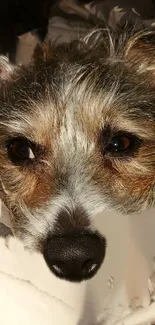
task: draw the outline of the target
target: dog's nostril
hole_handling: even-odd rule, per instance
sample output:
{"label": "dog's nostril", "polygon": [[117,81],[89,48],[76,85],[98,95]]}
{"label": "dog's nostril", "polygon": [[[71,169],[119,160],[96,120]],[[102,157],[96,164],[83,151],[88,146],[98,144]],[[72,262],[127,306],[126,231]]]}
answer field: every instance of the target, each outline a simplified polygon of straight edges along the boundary
{"label": "dog's nostril", "polygon": [[97,271],[101,265],[105,256],[106,242],[105,238],[93,233],[87,233],[81,234],[72,234],[59,236],[55,236],[48,238],[44,248],[43,254],[48,266],[55,275],[61,278],[66,279],[70,281],[80,281],[91,278]]}
{"label": "dog's nostril", "polygon": [[93,261],[90,259],[85,262],[84,263],[82,268],[83,270],[83,272],[89,272],[89,273],[95,270],[98,266],[98,264]]}
{"label": "dog's nostril", "polygon": [[53,272],[54,270],[55,272],[55,273],[61,276],[62,274],[63,276],[64,270],[64,263],[59,261],[56,261],[55,264],[52,265]]}

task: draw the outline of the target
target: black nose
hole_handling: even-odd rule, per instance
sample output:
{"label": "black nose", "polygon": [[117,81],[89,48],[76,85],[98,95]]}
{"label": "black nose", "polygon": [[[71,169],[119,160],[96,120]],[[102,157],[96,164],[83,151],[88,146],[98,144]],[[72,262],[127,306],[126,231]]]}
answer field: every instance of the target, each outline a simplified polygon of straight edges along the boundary
{"label": "black nose", "polygon": [[80,234],[77,233],[65,235],[53,236],[47,239],[44,250],[44,257],[49,267],[54,274],[60,278],[75,282],[79,282],[93,277],[101,265],[105,256],[106,244],[105,238],[96,233],[88,233]]}

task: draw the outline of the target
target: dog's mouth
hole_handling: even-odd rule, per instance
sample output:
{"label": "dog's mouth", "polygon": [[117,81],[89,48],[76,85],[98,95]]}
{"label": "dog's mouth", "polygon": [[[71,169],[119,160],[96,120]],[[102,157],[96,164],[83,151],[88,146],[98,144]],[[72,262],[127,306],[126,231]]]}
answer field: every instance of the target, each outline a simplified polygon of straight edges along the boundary
{"label": "dog's mouth", "polygon": [[71,233],[63,235],[55,235],[48,238],[45,244],[43,254],[46,262],[51,271],[58,277],[73,282],[80,282],[92,278],[97,272],[102,264],[105,256],[106,250],[106,239],[97,233],[88,232],[82,233]]}

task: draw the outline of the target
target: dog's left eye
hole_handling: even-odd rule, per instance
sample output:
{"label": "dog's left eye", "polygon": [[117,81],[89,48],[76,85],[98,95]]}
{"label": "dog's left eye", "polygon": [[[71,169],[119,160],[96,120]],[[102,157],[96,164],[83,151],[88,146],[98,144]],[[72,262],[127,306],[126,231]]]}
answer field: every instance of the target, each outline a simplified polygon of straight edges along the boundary
{"label": "dog's left eye", "polygon": [[133,141],[134,140],[128,137],[122,136],[117,136],[116,138],[115,136],[107,147],[108,150],[112,152],[112,151],[115,152],[120,152],[125,151],[130,148],[131,145],[132,147]]}
{"label": "dog's left eye", "polygon": [[140,146],[141,140],[135,136],[127,133],[119,133],[112,137],[112,138],[108,145],[106,146],[105,151],[112,154],[112,155],[121,157],[121,156],[133,154],[138,148]]}
{"label": "dog's left eye", "polygon": [[32,160],[36,157],[35,156],[33,152],[32,147],[29,141],[23,138],[14,138],[9,142],[7,146],[8,154],[11,160],[15,162],[22,162],[30,160]]}

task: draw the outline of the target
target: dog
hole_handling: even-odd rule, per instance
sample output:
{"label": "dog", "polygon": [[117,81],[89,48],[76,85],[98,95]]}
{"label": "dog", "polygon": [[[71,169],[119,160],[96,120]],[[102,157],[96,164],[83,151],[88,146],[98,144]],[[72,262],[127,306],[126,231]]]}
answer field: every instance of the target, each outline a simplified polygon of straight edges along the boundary
{"label": "dog", "polygon": [[9,210],[14,235],[22,241],[27,249],[42,253],[50,269],[57,277],[71,281],[78,282],[89,279],[95,275],[103,262],[106,252],[106,239],[92,227],[92,221],[96,214],[100,213],[107,209],[114,209],[123,213],[139,212],[154,205],[155,201],[155,58],[155,32],[148,30],[140,30],[136,28],[126,28],[120,33],[115,32],[108,29],[96,29],[80,40],[75,41],[69,44],[56,45],[50,48],[46,45],[36,47],[33,62],[26,67],[14,67],[2,56],[0,62],[1,81],[0,96],[0,197]]}

